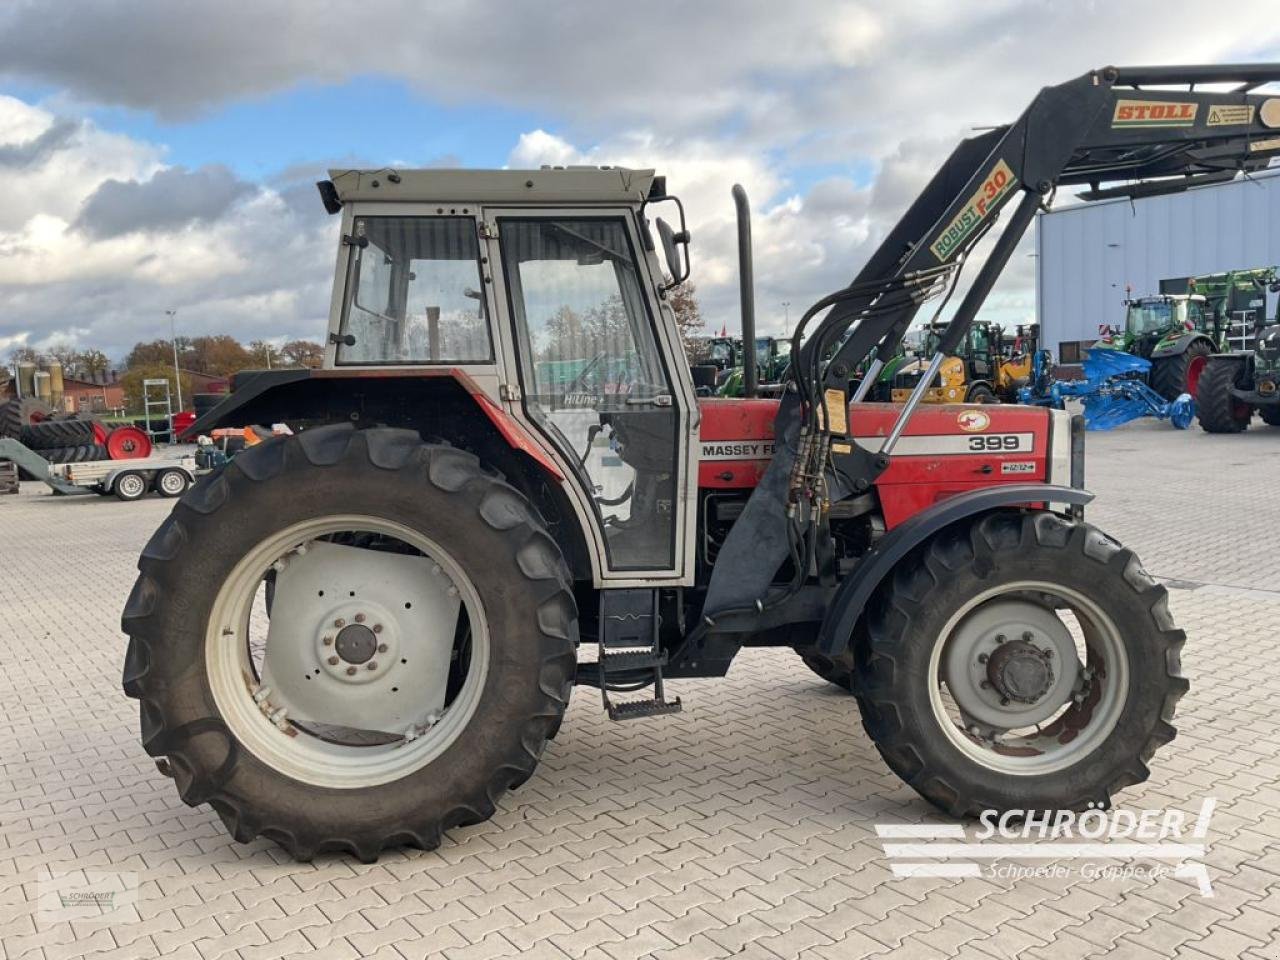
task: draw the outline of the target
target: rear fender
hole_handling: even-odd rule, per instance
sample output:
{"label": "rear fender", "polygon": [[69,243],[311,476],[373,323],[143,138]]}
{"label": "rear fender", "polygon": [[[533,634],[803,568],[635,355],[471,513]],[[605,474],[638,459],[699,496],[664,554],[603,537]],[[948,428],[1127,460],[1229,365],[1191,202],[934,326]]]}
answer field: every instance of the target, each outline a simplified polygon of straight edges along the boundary
{"label": "rear fender", "polygon": [[1002,484],[954,495],[913,516],[887,533],[876,546],[840,584],[829,606],[819,634],[818,647],[827,656],[839,656],[846,651],[860,617],[877,588],[914,549],[946,528],[963,521],[1004,508],[1040,503],[1064,504],[1080,508],[1093,499],[1093,494],[1082,489],[1044,484]]}
{"label": "rear fender", "polygon": [[[337,422],[369,420],[400,425],[419,424],[444,395],[459,400],[468,398],[481,410],[510,447],[526,454],[557,481],[563,480],[562,473],[522,426],[489,397],[463,370],[448,368],[421,370],[288,370],[259,372],[183,432],[182,439],[191,439],[216,428],[303,421]],[[433,428],[427,433],[447,437],[447,429]]]}
{"label": "rear fender", "polygon": [[1151,360],[1163,359],[1185,353],[1193,343],[1200,342],[1204,343],[1212,352],[1215,348],[1212,340],[1202,334],[1194,333],[1189,333],[1175,338],[1168,338],[1160,342],[1153,350],[1150,356]]}

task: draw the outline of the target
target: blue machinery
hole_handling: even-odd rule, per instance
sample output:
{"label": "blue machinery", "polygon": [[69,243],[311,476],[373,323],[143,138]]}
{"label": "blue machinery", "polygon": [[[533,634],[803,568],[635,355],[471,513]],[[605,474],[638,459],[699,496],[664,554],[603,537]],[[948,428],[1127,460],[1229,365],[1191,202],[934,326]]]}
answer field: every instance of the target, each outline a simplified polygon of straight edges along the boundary
{"label": "blue machinery", "polygon": [[1018,402],[1063,409],[1065,397],[1082,398],[1087,430],[1107,430],[1136,419],[1148,416],[1169,420],[1176,429],[1188,428],[1195,417],[1195,405],[1190,395],[1185,393],[1168,402],[1146,384],[1151,364],[1148,360],[1113,349],[1095,348],[1087,351],[1084,365],[1085,379],[1072,381],[1048,380],[1047,356],[1040,352],[1035,353],[1031,384],[1048,386],[1026,386],[1019,389]]}

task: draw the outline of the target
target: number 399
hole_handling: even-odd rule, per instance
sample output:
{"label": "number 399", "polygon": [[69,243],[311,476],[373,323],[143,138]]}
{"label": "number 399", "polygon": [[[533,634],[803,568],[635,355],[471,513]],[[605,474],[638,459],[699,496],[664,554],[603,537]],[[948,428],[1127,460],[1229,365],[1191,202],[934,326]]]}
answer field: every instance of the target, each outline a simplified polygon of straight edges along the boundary
{"label": "number 399", "polygon": [[969,450],[979,452],[1019,450],[1019,438],[1015,435],[984,435],[969,437]]}

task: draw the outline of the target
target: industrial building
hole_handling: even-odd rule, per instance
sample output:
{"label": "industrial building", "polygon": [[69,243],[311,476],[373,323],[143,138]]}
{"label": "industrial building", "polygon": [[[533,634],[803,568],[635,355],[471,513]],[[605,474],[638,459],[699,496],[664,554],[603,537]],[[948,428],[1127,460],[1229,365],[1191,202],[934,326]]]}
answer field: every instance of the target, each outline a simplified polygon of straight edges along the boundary
{"label": "industrial building", "polygon": [[[1228,271],[1280,265],[1280,168],[1250,177],[1164,196],[1069,204],[1038,216],[1036,233],[1037,307],[1043,343],[1064,363],[1076,362],[1080,350],[1098,338],[1100,324],[1123,324],[1125,297],[1146,295],[1177,290],[1177,282],[1185,278]],[[1275,316],[1275,294],[1269,294],[1268,316]]]}

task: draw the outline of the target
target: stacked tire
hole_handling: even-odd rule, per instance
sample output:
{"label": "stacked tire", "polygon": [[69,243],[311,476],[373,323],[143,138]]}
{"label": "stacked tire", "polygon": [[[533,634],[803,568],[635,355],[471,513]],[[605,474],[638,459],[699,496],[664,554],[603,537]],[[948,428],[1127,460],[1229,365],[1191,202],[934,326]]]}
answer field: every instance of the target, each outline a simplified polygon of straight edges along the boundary
{"label": "stacked tire", "polygon": [[91,420],[69,419],[46,419],[39,422],[26,424],[20,428],[17,439],[24,445],[51,463],[62,464],[108,459],[105,446],[99,443]]}
{"label": "stacked tire", "polygon": [[23,427],[42,421],[53,414],[52,408],[40,401],[32,398],[22,399],[14,398],[0,405],[0,438],[19,438]]}

